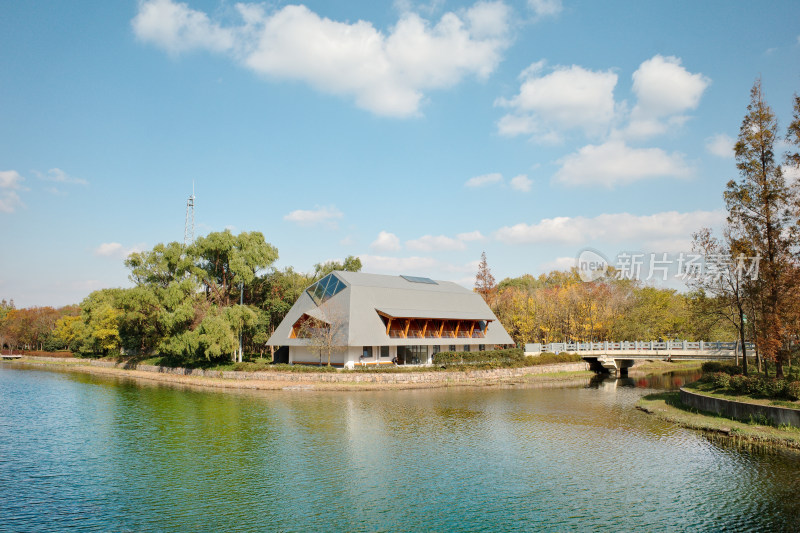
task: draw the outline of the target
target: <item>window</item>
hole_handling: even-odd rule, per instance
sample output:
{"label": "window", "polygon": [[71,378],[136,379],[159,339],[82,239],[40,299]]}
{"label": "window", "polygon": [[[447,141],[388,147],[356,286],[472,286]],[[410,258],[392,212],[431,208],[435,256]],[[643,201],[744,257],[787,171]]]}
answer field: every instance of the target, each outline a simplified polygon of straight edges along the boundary
{"label": "window", "polygon": [[432,279],[425,277],[409,276],[405,275],[401,275],[401,277],[410,282],[416,283],[433,284],[439,284]]}
{"label": "window", "polygon": [[316,304],[318,306],[337,294],[346,287],[342,281],[332,273],[331,273],[309,287],[306,291]]}
{"label": "window", "polygon": [[449,351],[451,352],[455,352],[456,350],[456,346],[454,345],[449,345]]}
{"label": "window", "polygon": [[485,351],[486,349],[486,345],[482,344],[480,344],[478,348],[480,352],[481,351]]}
{"label": "window", "polygon": [[372,359],[373,355],[372,348],[372,346],[364,346],[363,348],[362,355],[362,359]]}
{"label": "window", "polygon": [[437,345],[434,345],[432,348],[432,354],[434,354],[434,355],[440,352],[441,350],[441,346]]}
{"label": "window", "polygon": [[411,346],[397,346],[397,354],[398,364],[404,365],[413,364],[428,364],[428,346],[423,346],[413,345]]}
{"label": "window", "polygon": [[464,352],[470,352],[470,345],[464,345]]}
{"label": "window", "polygon": [[390,357],[390,353],[389,346],[381,346],[380,349],[380,357],[383,358],[388,358]]}

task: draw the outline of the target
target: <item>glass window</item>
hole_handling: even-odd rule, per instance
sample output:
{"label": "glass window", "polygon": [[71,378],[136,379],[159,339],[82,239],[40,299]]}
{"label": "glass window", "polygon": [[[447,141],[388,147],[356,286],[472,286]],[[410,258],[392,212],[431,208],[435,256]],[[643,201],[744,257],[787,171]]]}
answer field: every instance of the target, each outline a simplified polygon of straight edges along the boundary
{"label": "glass window", "polygon": [[372,346],[364,346],[363,348],[362,355],[362,359],[372,359]]}
{"label": "glass window", "polygon": [[470,345],[464,345],[464,352],[470,352]]}
{"label": "glass window", "polygon": [[307,292],[318,306],[337,294],[347,286],[332,273],[331,273],[309,287],[308,286]]}
{"label": "glass window", "polygon": [[451,352],[455,352],[456,350],[456,346],[454,345],[449,345],[449,351]]}
{"label": "glass window", "polygon": [[478,349],[480,350],[478,351],[485,351],[486,349],[486,345],[484,344],[480,344]]}
{"label": "glass window", "polygon": [[400,276],[410,282],[416,283],[433,284],[439,284],[432,279],[425,277],[411,276],[405,275]]}
{"label": "glass window", "polygon": [[437,345],[434,345],[432,348],[432,354],[434,355],[440,352],[441,350],[441,346]]}
{"label": "glass window", "polygon": [[380,349],[380,357],[383,358],[389,358],[390,356],[390,351],[389,346],[381,346]]}

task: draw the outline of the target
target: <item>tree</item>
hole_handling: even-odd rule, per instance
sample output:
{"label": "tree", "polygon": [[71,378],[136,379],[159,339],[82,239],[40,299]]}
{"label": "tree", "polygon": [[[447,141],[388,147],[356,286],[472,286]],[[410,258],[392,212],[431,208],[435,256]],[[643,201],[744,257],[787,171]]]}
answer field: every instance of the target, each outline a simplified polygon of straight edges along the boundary
{"label": "tree", "polygon": [[319,280],[328,274],[334,271],[342,271],[357,272],[361,271],[362,265],[360,258],[350,255],[345,258],[344,262],[333,261],[329,261],[322,263],[318,263],[314,265],[315,269],[313,277],[313,281]]}
{"label": "tree", "polygon": [[232,292],[241,284],[247,285],[254,281],[258,271],[268,267],[278,259],[278,250],[265,241],[263,234],[259,232],[243,232],[235,237],[228,229],[223,232],[216,232],[200,238],[187,250],[187,255],[194,257],[196,262],[191,270],[206,287],[212,300],[220,306],[230,306]]}
{"label": "tree", "polygon": [[497,285],[493,276],[488,266],[487,260],[485,252],[482,252],[481,256],[481,260],[479,264],[475,282],[475,289],[483,298],[489,304],[493,299],[497,290]]}
{"label": "tree", "polygon": [[776,362],[776,374],[783,378],[782,364],[788,351],[788,339],[786,335],[785,317],[788,306],[787,289],[790,243],[788,239],[790,191],[786,185],[781,167],[775,163],[774,146],[777,135],[777,121],[773,112],[764,99],[760,80],[756,80],[751,92],[751,99],[734,148],[740,179],[729,181],[724,196],[728,213],[728,230],[731,242],[741,243],[741,247],[753,250],[762,260],[756,292],[762,303],[756,340],[763,356]]}
{"label": "tree", "polygon": [[319,351],[321,364],[323,354],[327,355],[327,365],[330,366],[332,353],[344,350],[347,345],[347,326],[348,322],[347,315],[344,309],[336,303],[329,300],[317,308],[317,316],[312,317],[307,315],[301,326],[298,337],[309,339],[309,346]]}

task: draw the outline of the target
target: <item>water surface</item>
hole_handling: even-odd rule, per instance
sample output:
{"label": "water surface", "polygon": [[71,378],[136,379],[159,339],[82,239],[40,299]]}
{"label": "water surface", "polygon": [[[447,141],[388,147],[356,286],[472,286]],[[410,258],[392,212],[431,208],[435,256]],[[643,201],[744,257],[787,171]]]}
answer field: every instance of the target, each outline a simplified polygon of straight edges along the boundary
{"label": "water surface", "polygon": [[0,365],[0,530],[16,531],[335,530],[360,531],[429,530],[503,531],[507,530],[750,531],[794,531],[800,511],[800,460],[796,455],[749,453],[711,443],[701,435],[634,410],[634,401],[654,387],[671,388],[687,379],[677,375],[653,380],[631,379],[586,383],[570,388],[503,387],[361,392],[280,391],[263,393],[202,391],[133,382],[128,380]]}

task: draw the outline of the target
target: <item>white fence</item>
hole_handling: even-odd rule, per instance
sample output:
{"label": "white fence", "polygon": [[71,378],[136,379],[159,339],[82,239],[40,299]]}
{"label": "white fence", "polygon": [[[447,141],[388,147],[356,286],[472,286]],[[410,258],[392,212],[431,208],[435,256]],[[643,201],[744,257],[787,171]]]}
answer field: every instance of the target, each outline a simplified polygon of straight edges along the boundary
{"label": "white fence", "polygon": [[[700,341],[696,342],[682,341],[667,341],[661,342],[651,341],[647,342],[641,341],[623,341],[621,342],[572,343],[551,343],[547,344],[535,343],[525,345],[525,353],[535,353],[550,352],[555,353],[566,352],[571,353],[590,352],[609,353],[625,351],[697,351],[713,353],[718,352],[738,352],[742,348],[739,342],[716,342]],[[752,352],[755,347],[753,343],[746,343],[747,352]]]}

